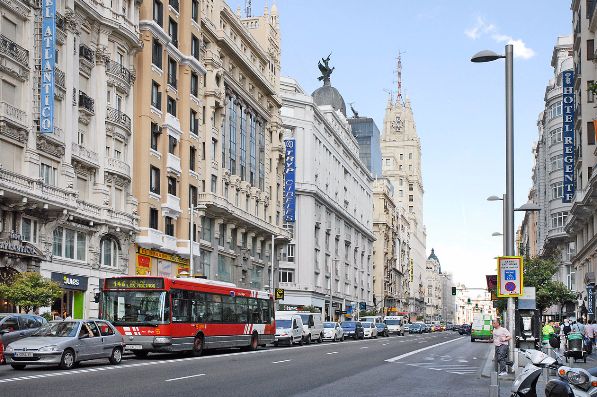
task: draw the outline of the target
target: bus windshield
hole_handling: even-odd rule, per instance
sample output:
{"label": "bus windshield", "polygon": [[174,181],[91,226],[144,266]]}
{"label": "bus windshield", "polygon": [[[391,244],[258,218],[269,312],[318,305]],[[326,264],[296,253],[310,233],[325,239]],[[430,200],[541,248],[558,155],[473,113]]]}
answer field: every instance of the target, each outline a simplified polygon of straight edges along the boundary
{"label": "bus windshield", "polygon": [[170,306],[168,294],[164,291],[104,291],[103,310],[103,318],[111,322],[115,325],[152,325],[165,324],[170,322]]}

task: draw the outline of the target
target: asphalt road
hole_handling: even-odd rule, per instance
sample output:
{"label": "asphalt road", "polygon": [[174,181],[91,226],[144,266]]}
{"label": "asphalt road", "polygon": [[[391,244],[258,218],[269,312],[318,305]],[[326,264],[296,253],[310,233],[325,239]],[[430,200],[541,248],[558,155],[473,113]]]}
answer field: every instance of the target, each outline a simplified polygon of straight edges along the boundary
{"label": "asphalt road", "polygon": [[0,367],[0,396],[38,397],[67,396],[219,396],[231,397],[298,396],[424,396],[439,395],[443,396],[474,397],[485,396],[488,392],[488,380],[479,377],[489,345],[482,343],[471,344],[470,339],[451,332],[374,339],[361,341],[331,342],[306,346],[269,348],[251,352],[228,351],[208,353],[201,357],[185,357],[169,355],[151,355],[145,359],[126,358],[120,366],[109,365],[106,360],[83,363],[75,370],[65,371],[47,367],[32,367],[18,372],[9,366]]}

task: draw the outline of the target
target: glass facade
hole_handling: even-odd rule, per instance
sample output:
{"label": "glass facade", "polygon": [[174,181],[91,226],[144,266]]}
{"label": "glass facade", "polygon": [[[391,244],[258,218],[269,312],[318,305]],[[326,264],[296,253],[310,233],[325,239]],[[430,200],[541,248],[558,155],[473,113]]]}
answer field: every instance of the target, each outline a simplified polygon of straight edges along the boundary
{"label": "glass facade", "polygon": [[382,175],[381,169],[382,161],[380,142],[380,131],[372,118],[360,117],[358,118],[349,118],[348,121],[351,126],[353,135],[355,136],[359,145],[359,156],[361,160],[375,177],[381,177]]}

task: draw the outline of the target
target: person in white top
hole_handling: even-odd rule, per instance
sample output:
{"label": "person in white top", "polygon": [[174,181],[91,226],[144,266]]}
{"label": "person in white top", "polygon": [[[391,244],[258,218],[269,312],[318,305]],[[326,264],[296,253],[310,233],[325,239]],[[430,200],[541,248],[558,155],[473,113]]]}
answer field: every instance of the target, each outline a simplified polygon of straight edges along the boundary
{"label": "person in white top", "polygon": [[499,370],[499,376],[507,375],[507,368],[506,363],[508,356],[508,342],[511,338],[511,333],[505,328],[500,326],[500,320],[496,318],[493,321],[493,341],[495,348],[495,358],[498,364]]}

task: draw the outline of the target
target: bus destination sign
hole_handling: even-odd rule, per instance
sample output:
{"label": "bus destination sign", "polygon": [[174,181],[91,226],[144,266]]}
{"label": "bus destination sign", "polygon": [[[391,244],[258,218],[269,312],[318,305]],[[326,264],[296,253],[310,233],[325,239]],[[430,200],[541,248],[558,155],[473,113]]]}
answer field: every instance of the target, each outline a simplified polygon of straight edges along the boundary
{"label": "bus destination sign", "polygon": [[105,280],[106,289],[164,289],[164,279],[158,278],[134,277],[136,278],[109,278]]}

